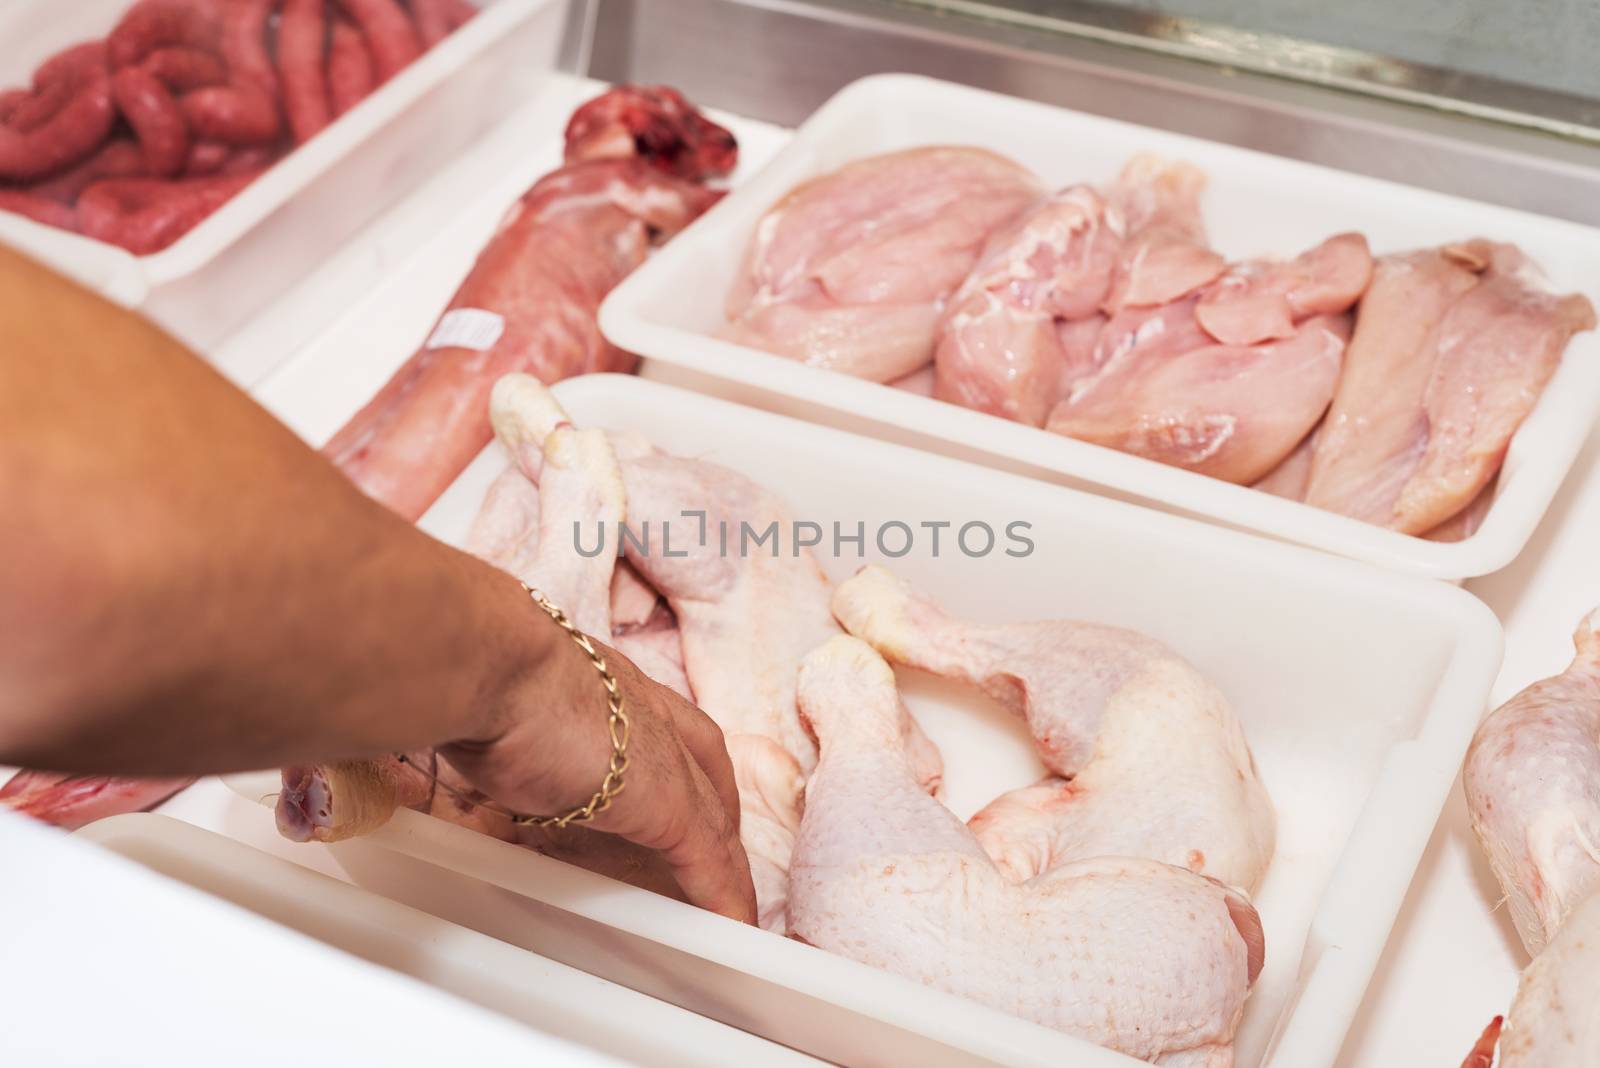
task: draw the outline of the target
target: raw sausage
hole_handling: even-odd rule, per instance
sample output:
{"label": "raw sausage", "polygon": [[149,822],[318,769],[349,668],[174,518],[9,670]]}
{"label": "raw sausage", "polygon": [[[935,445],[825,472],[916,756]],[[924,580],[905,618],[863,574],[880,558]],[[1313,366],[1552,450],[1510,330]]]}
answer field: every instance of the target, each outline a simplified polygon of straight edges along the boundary
{"label": "raw sausage", "polygon": [[235,144],[257,144],[277,139],[282,128],[277,102],[273,96],[256,81],[241,78],[224,85],[199,89],[182,96],[180,106],[193,136]]}
{"label": "raw sausage", "polygon": [[184,93],[200,88],[225,83],[228,79],[227,68],[222,59],[214,54],[197,49],[173,45],[153,51],[140,63],[140,67],[157,78],[173,93]]}
{"label": "raw sausage", "polygon": [[87,188],[78,200],[79,225],[85,235],[120,246],[141,256],[164,249],[218,208],[251,181],[259,171],[239,175],[169,181],[145,178],[110,179]]}
{"label": "raw sausage", "polygon": [[340,0],[341,6],[360,27],[372,56],[377,83],[386,81],[417,58],[422,50],[416,30],[406,12],[393,0]]}
{"label": "raw sausage", "polygon": [[324,61],[327,26],[326,0],[284,0],[277,38],[277,58],[285,110],[296,144],[304,143],[328,125],[331,120],[328,87],[324,69]]}
{"label": "raw sausage", "polygon": [[215,174],[229,158],[234,150],[232,146],[220,141],[208,140],[193,140],[183,171],[184,177],[200,177]]}
{"label": "raw sausage", "polygon": [[370,94],[374,86],[373,62],[363,34],[352,24],[340,18],[334,23],[328,60],[328,82],[330,101],[333,117],[341,116]]}
{"label": "raw sausage", "polygon": [[156,177],[173,177],[182,171],[188,156],[190,141],[188,124],[176,100],[161,81],[142,66],[131,66],[118,71],[113,79],[113,95],[118,108],[134,132],[143,154],[146,173]]}
{"label": "raw sausage", "polygon": [[422,47],[426,49],[431,48],[445,38],[451,31],[449,4],[446,0],[411,0],[411,8]]}
{"label": "raw sausage", "polygon": [[118,69],[136,63],[156,49],[174,45],[215,53],[220,43],[220,26],[215,17],[195,5],[177,0],[142,0],[130,8],[106,40],[111,68]]}
{"label": "raw sausage", "polygon": [[223,9],[221,50],[233,80],[250,79],[273,96],[280,95],[277,74],[267,48],[267,22],[278,0],[230,0]]}
{"label": "raw sausage", "polygon": [[145,174],[145,156],[137,143],[124,137],[114,137],[106,142],[90,156],[73,167],[53,177],[29,187],[28,192],[68,205],[73,204],[84,188],[104,178],[141,176]]}
{"label": "raw sausage", "polygon": [[70,48],[44,64],[35,75],[34,92],[26,99],[12,98],[10,124],[0,128],[0,179],[26,181],[42,178],[76,164],[92,153],[108,136],[116,118],[104,45],[93,43]]}
{"label": "raw sausage", "polygon": [[77,229],[77,214],[73,207],[29,191],[22,190],[0,189],[0,211],[10,212],[24,216],[44,224],[71,231]]}

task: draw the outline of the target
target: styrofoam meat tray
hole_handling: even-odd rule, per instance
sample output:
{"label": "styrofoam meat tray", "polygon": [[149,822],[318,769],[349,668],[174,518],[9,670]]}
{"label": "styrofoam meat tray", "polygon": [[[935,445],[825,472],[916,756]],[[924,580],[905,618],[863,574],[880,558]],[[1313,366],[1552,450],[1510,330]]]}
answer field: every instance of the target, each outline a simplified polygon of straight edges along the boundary
{"label": "styrofoam meat tray", "polygon": [[[145,257],[0,211],[0,241],[19,247],[125,305],[145,306],[159,289],[163,300],[151,311],[193,344],[215,341],[241,317],[256,310],[385,208],[524,102],[553,67],[568,6],[558,0],[472,0],[484,10],[307,143],[300,146],[168,248]],[[76,0],[71,4],[29,0],[0,6],[0,83],[24,84],[40,61],[75,41],[106,35],[133,0]]]}
{"label": "styrofoam meat tray", "polygon": [[[100,820],[78,832],[77,836],[318,941],[413,978],[497,1014],[585,1048],[621,1059],[606,1064],[638,1063],[685,1068],[719,1065],[740,1068],[756,1063],[797,1068],[817,1062],[756,1037],[511,945],[165,815],[131,814]],[[591,1063],[574,1048],[546,1050]]]}
{"label": "styrofoam meat tray", "polygon": [[[1484,705],[1502,653],[1499,626],[1484,605],[1455,588],[1387,573],[1366,565],[714,400],[641,379],[607,375],[569,380],[555,390],[577,424],[637,429],[668,452],[701,457],[741,470],[784,497],[798,520],[867,526],[866,550],[824,543],[818,559],[836,581],[870,562],[883,563],[965,616],[996,621],[1072,617],[1133,627],[1167,642],[1207,673],[1235,704],[1278,812],[1278,852],[1257,900],[1267,934],[1267,959],[1239,1037],[1239,1065],[1309,1068],[1333,1062]],[[470,923],[513,924],[548,956],[826,1059],[852,1064],[1129,1064],[1127,1059],[1037,1026],[408,811],[366,842],[489,882],[512,893],[475,907]],[[906,700],[945,755],[948,802],[963,819],[1003,791],[1035,781],[1043,772],[1021,723],[972,694],[902,670]],[[1030,557],[932,555],[925,540],[900,559],[881,557],[870,532],[890,521],[1029,525],[1036,548]],[[503,459],[491,445],[423,518],[424,529],[458,545]],[[233,779],[238,793],[267,802],[277,782],[271,775]]]}
{"label": "styrofoam meat tray", "polygon": [[726,298],[758,219],[793,186],[859,158],[918,145],[969,144],[992,148],[1035,170],[1051,186],[1111,180],[1135,152],[1154,152],[1198,164],[1210,177],[1202,208],[1214,245],[1231,259],[1294,255],[1341,230],[1364,232],[1376,254],[1433,245],[1475,236],[1515,242],[1542,266],[1553,289],[1582,292],[1600,307],[1600,230],[936,80],[906,75],[877,75],[847,86],[810,118],[777,157],[616,289],[601,309],[601,324],[612,342],[643,355],[906,432],[899,436],[923,447],[1009,461],[1045,478],[1094,487],[1420,575],[1454,580],[1496,571],[1515,558],[1540,520],[1588,433],[1600,403],[1600,333],[1575,337],[1557,374],[1510,445],[1493,505],[1476,534],[1452,545],[1431,542],[1134,456],[723,341]]}

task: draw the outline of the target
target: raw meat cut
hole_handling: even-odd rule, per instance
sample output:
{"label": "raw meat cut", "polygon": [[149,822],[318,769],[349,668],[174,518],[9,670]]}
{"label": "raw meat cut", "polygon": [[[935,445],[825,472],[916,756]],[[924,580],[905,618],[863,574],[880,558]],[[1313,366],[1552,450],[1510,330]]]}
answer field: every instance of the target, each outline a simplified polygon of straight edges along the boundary
{"label": "raw meat cut", "polygon": [[892,670],[868,645],[839,635],[805,658],[798,683],[802,712],[821,742],[821,759],[807,787],[804,814],[794,849],[789,917],[793,935],[807,943],[1156,1063],[1227,1065],[1246,996],[1265,953],[1259,917],[1244,895],[1190,872],[1145,859],[1107,858],[1067,863],[1020,885],[1002,876],[961,821],[923,790],[906,747]]}
{"label": "raw meat cut", "polygon": [[862,159],[797,187],[770,209],[757,226],[727,306],[730,339],[813,365],[883,382],[907,375],[930,360],[944,303],[969,274],[988,235],[1042,195],[1038,180],[1022,167],[991,152],[967,147],[928,147]]}
{"label": "raw meat cut", "polygon": [[1381,258],[1361,307],[1344,375],[1317,446],[1306,503],[1411,534],[1421,534],[1445,522],[1473,501],[1497,473],[1510,440],[1556,369],[1571,334],[1594,327],[1594,311],[1585,297],[1551,295],[1537,280],[1533,266],[1514,246],[1477,241]]}
{"label": "raw meat cut", "polygon": [[1295,449],[1267,474],[1253,484],[1251,488],[1294,501],[1303,501],[1310,476],[1313,455],[1321,424],[1318,429],[1307,435]]}
{"label": "raw meat cut", "polygon": [[[1591,895],[1575,909],[1548,945],[1524,971],[1500,1036],[1500,1068],[1591,1068],[1600,1062],[1600,1019],[1593,1010],[1594,999],[1600,988],[1600,897]],[[1480,1068],[1488,1068],[1489,1059],[1479,1061]],[[1476,1068],[1470,1060],[1462,1068]]]}
{"label": "raw meat cut", "polygon": [[666,86],[626,86],[607,92],[578,108],[570,118],[565,135],[565,162],[569,164],[598,159],[641,157],[659,169],[686,180],[700,180],[730,175],[737,162],[738,144],[731,132],[700,114],[679,91]]}
{"label": "raw meat cut", "polygon": [[[782,501],[742,475],[716,464],[635,448],[619,454],[632,540],[619,537],[617,543],[638,574],[667,600],[678,623],[685,673],[698,705],[724,730],[741,795],[741,836],[750,858],[762,927],[783,931],[791,841],[797,827],[801,784],[817,762],[815,744],[800,722],[794,693],[797,667],[807,651],[838,631],[829,610],[830,583],[808,551],[794,544],[792,522]],[[567,419],[544,385],[528,375],[511,375],[495,386],[491,404],[496,428],[513,423],[520,429],[500,432],[503,443],[526,437],[510,449],[531,479],[539,475],[528,461],[543,434]],[[938,754],[905,713],[902,725],[922,759],[923,781],[936,782],[940,773]],[[744,532],[770,530],[772,539],[752,549]]]}
{"label": "raw meat cut", "polygon": [[711,205],[717,194],[699,185],[669,176],[638,159],[578,163],[543,178],[512,207],[427,342],[326,446],[324,452],[368,493],[408,519],[417,519],[493,436],[486,417],[488,395],[497,378],[512,371],[530,371],[550,381],[588,372],[632,369],[636,358],[613,347],[600,332],[594,316],[605,295],[645,258],[652,241],[676,232]]}
{"label": "raw meat cut", "polygon": [[1055,407],[1047,425],[1051,431],[1245,485],[1263,477],[1286,457],[1321,419],[1335,390],[1349,328],[1347,316],[1319,316],[1305,320],[1288,339],[1248,346],[1214,344],[1187,350],[1192,312],[1185,301],[1145,311],[1143,322],[1125,327],[1114,319],[1101,331],[1102,345],[1129,338],[1096,376],[1083,382]]}
{"label": "raw meat cut", "polygon": [[13,811],[71,831],[104,817],[153,808],[186,788],[195,780],[191,777],[154,779],[83,776],[25,770],[17,772],[0,790],[0,809]]}
{"label": "raw meat cut", "polygon": [[1481,723],[1467,755],[1462,780],[1473,827],[1503,890],[1518,931],[1530,954],[1537,955],[1563,925],[1569,912],[1600,888],[1600,612],[1598,608],[1581,623],[1574,636],[1576,655],[1564,673],[1533,684],[1492,713]]}
{"label": "raw meat cut", "polygon": [[1205,331],[1223,344],[1246,345],[1293,336],[1296,324],[1311,316],[1337,314],[1349,310],[1365,291],[1372,276],[1373,261],[1365,238],[1357,233],[1335,235],[1292,261],[1248,261],[1234,266],[1201,294],[1194,313]]}
{"label": "raw meat cut", "polygon": [[976,686],[1026,720],[1052,778],[1002,796],[972,818],[969,826],[999,869],[1016,882],[1026,881],[1066,862],[1109,856],[1140,856],[1183,867],[1250,892],[1258,886],[1273,853],[1275,817],[1237,719],[1224,696],[1192,666],[1154,639],[1116,627],[1069,621],[991,625],[959,621],[881,568],[868,567],[837,589],[832,606],[843,626],[888,659]]}
{"label": "raw meat cut", "polygon": [[[501,374],[527,370],[549,381],[587,372],[631,369],[637,360],[604,340],[594,316],[608,291],[645,258],[652,243],[671,237],[721,196],[696,180],[725,174],[737,160],[731,135],[710,123],[668,90],[623,86],[579,108],[569,129],[568,166],[542,178],[511,208],[426,343],[326,446],[324,452],[367,492],[407,518],[417,519],[492,437],[486,416],[489,391]],[[624,156],[618,130],[633,130],[635,153]]]}
{"label": "raw meat cut", "polygon": [[975,267],[951,299],[935,351],[935,397],[1034,426],[1042,425],[1062,385],[1093,369],[1075,362],[1058,332],[1058,324],[1095,316],[1109,289],[1122,241],[1119,221],[1099,194],[1087,186],[1072,186],[1048,198],[990,236]]}
{"label": "raw meat cut", "polygon": [[1594,309],[1581,295],[1557,296],[1543,289],[1530,262],[1512,245],[1493,245],[1484,278],[1448,310],[1434,335],[1437,355],[1423,401],[1429,429],[1422,457],[1395,502],[1395,526],[1405,532],[1425,531],[1443,522],[1473,499],[1499,469],[1512,435],[1530,412],[1558,365],[1572,334],[1595,328]]}
{"label": "raw meat cut", "polygon": [[1114,281],[1105,302],[1106,313],[1115,314],[1127,308],[1155,306],[1177,300],[1215,279],[1226,266],[1223,257],[1209,248],[1198,201],[1207,181],[1205,174],[1192,164],[1143,153],[1130,159],[1107,193],[1121,220],[1126,238],[1120,250]]}

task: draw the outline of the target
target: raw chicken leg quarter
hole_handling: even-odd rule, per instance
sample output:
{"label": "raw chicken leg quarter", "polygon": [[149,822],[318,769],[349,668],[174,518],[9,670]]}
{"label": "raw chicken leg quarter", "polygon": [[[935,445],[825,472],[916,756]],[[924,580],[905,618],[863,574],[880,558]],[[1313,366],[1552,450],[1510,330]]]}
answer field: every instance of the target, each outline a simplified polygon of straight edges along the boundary
{"label": "raw chicken leg quarter", "polygon": [[1244,895],[1189,872],[1149,860],[1111,857],[1068,863],[1019,885],[1000,874],[966,826],[918,783],[900,725],[900,705],[890,667],[862,641],[840,635],[807,656],[799,676],[799,707],[822,745],[793,852],[789,913],[792,934],[811,944],[1157,1063],[1227,1065],[1248,989],[1261,969],[1264,952],[1259,917]]}
{"label": "raw chicken leg quarter", "polygon": [[1253,893],[1274,853],[1275,817],[1237,719],[1224,696],[1192,666],[1154,639],[1115,627],[1067,621],[993,625],[960,621],[880,567],[867,567],[836,590],[832,607],[843,626],[891,660],[976,686],[1025,719],[1052,777],[1002,796],[971,819],[972,830],[1003,872],[1021,882],[1066,862],[1104,856],[1141,856],[1181,866]]}
{"label": "raw chicken leg quarter", "polygon": [[1488,716],[1479,728],[1466,757],[1463,780],[1473,828],[1506,895],[1512,916],[1527,950],[1535,956],[1558,931],[1573,908],[1600,889],[1600,612],[1598,608],[1581,623],[1574,637],[1577,654],[1564,673],[1531,685]]}

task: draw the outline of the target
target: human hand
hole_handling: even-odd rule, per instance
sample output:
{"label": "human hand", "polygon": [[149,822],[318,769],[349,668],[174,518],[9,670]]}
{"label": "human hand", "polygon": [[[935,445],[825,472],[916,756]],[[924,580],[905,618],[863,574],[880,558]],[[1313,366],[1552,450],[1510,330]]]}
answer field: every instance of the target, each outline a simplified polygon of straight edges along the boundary
{"label": "human hand", "polygon": [[[739,800],[732,767],[720,728],[708,716],[673,691],[654,682],[614,649],[594,642],[620,685],[631,726],[623,788],[608,808],[585,825],[662,853],[690,903],[751,924],[757,913],[749,863],[739,837]],[[606,692],[598,672],[580,648],[558,629],[550,628],[558,638],[525,676],[511,685],[484,738],[454,742],[439,751],[476,788],[507,808],[525,814],[558,815],[586,802],[599,787],[611,756]]]}

